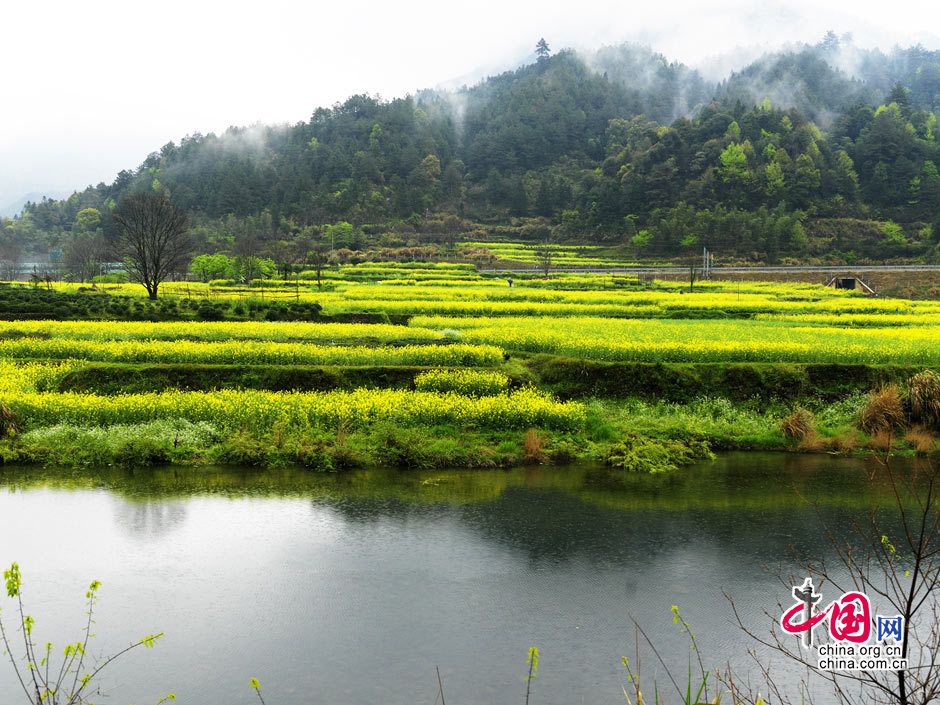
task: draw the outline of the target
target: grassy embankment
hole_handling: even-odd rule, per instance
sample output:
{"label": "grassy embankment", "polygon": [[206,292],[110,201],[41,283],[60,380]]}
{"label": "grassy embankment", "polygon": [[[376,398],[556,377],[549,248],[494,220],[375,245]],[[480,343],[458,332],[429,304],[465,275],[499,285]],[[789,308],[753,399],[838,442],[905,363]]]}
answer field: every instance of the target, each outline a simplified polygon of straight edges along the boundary
{"label": "grassy embankment", "polygon": [[[166,302],[144,303],[132,284],[82,292],[77,285],[56,284],[51,291],[1,287],[0,324],[1,455],[5,461],[82,464],[166,462],[204,464],[300,465],[326,470],[381,464],[415,467],[494,466],[591,458],[629,469],[663,469],[724,449],[783,449],[853,453],[866,448],[929,452],[935,445],[931,417],[916,408],[907,381],[924,369],[940,367],[940,303],[870,298],[813,285],[707,282],[684,294],[680,284],[639,282],[611,275],[574,275],[506,281],[478,276],[465,266],[369,264],[334,269],[322,288],[308,282],[267,282],[265,288],[187,283],[166,285]],[[895,416],[874,424],[864,420],[871,390],[897,383]],[[268,322],[244,319],[292,317],[291,311],[309,322]],[[932,393],[921,379],[918,393]]]}

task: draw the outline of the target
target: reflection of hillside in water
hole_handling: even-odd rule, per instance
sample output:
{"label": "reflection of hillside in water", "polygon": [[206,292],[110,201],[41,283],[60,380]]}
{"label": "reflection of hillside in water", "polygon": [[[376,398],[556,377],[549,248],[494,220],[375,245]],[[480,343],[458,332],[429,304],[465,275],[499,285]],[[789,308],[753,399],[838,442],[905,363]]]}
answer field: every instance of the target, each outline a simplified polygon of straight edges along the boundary
{"label": "reflection of hillside in water", "polygon": [[329,509],[351,525],[404,525],[411,522],[435,523],[446,517],[489,542],[520,554],[520,558],[533,564],[583,560],[598,564],[622,564],[653,559],[680,550],[714,551],[718,560],[757,566],[768,560],[823,557],[832,551],[825,535],[863,517],[869,508],[891,499],[863,461],[814,457],[753,455],[728,456],[709,466],[658,477],[631,477],[602,468],[553,469],[499,473],[501,488],[491,500],[461,502],[459,494],[449,503],[432,501],[406,500],[401,492],[392,497],[320,497],[313,506]]}
{"label": "reflection of hillside in water", "polygon": [[125,535],[142,539],[150,539],[168,534],[183,525],[187,516],[186,500],[169,501],[119,502],[114,505],[115,521]]}
{"label": "reflection of hillside in water", "polygon": [[[679,673],[685,671],[688,645],[671,621],[670,605],[679,604],[699,635],[710,663],[743,662],[748,643],[731,625],[725,590],[732,594],[749,625],[766,624],[764,612],[789,597],[789,588],[774,577],[798,569],[790,547],[812,559],[833,558],[823,529],[862,519],[873,504],[891,502],[884,486],[864,460],[823,456],[739,454],[663,476],[634,476],[599,467],[526,468],[503,471],[424,472],[375,469],[332,476],[300,471],[164,468],[69,471],[0,469],[0,496],[22,524],[33,515],[60,527],[47,542],[49,586],[63,578],[50,570],[74,553],[81,536],[63,529],[97,506],[98,559],[109,585],[124,586],[109,602],[127,623],[154,622],[191,648],[166,650],[182,691],[198,692],[210,674],[240,685],[240,676],[274,654],[281,666],[271,682],[296,683],[335,702],[368,702],[383,693],[396,702],[411,702],[430,665],[444,659],[447,688],[468,705],[502,701],[520,681],[514,665],[530,643],[544,646],[546,667],[539,683],[556,696],[544,702],[616,702],[620,683],[619,656],[631,651],[634,617],[644,625]],[[218,634],[242,629],[246,652],[217,652]],[[241,687],[223,685],[207,704],[240,702]],[[155,599],[149,585],[154,569],[173,575]],[[10,549],[20,549],[19,539],[9,538]],[[194,667],[193,649],[204,656]],[[298,644],[303,657],[289,655]],[[820,586],[827,600],[833,588]]]}
{"label": "reflection of hillside in water", "polygon": [[[116,468],[76,472],[0,469],[0,484],[12,489],[36,487],[83,489],[103,487],[127,500],[116,505],[116,522],[131,536],[166,534],[186,521],[187,499],[198,496],[310,498],[314,509],[325,508],[352,525],[434,521],[445,516],[494,543],[524,554],[528,561],[557,561],[580,557],[599,562],[648,559],[664,549],[706,541],[745,559],[789,555],[792,548],[807,556],[823,548],[824,526],[838,526],[891,498],[878,476],[878,464],[861,459],[779,454],[728,454],[711,463],[657,476],[631,475],[596,466],[560,468],[520,468],[503,471],[418,471],[378,469],[328,476],[301,470],[264,471],[233,469],[162,468],[123,470]],[[897,461],[896,469],[910,468],[912,461]]]}

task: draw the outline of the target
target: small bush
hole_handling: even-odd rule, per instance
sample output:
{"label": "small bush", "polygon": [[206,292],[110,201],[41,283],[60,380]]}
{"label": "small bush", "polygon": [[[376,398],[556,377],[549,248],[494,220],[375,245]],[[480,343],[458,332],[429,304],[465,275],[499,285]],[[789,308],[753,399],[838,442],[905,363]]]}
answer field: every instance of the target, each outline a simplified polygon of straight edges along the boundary
{"label": "small bush", "polygon": [[683,465],[690,464],[700,460],[715,459],[707,441],[692,439],[683,440],[665,439],[655,439],[636,435],[632,435],[608,449],[604,459],[608,465],[631,472],[640,473],[656,473],[672,471]]}
{"label": "small bush", "polygon": [[801,441],[812,434],[816,433],[816,421],[814,415],[809,411],[802,407],[796,407],[791,414],[784,418],[781,424],[781,429],[786,437],[797,441]]}
{"label": "small bush", "polygon": [[216,462],[228,465],[267,466],[270,443],[243,429],[223,439],[225,440],[213,449],[213,455]]}
{"label": "small bush", "polygon": [[859,420],[859,427],[869,435],[873,435],[881,431],[888,432],[904,426],[906,418],[904,411],[900,393],[896,385],[892,384],[883,387],[873,392],[868,396],[866,404],[862,409]]}
{"label": "small bush", "polygon": [[301,435],[297,437],[289,436],[287,444],[297,462],[307,468],[324,472],[331,472],[335,469],[332,452],[332,447],[326,438],[319,435]]}
{"label": "small bush", "polygon": [[197,315],[200,320],[209,321],[220,321],[224,319],[224,310],[222,306],[218,306],[208,302],[203,302],[197,310]]}
{"label": "small bush", "polygon": [[549,458],[553,463],[560,464],[569,464],[576,461],[580,455],[580,448],[573,440],[561,440],[554,444],[549,452]]}
{"label": "small bush", "polygon": [[500,458],[473,436],[460,436],[452,426],[437,426],[404,427],[389,423],[378,423],[373,426],[370,442],[372,449],[372,459],[379,464],[403,468],[434,469],[452,467],[493,467],[500,463]]}
{"label": "small bush", "polygon": [[22,437],[23,444],[31,456],[50,464],[69,466],[100,465],[110,464],[141,465],[190,462],[201,457],[218,439],[217,429],[208,423],[180,420],[161,420],[140,424],[120,424],[107,427],[93,427],[89,428],[66,425],[51,426],[27,432]]}
{"label": "small bush", "polygon": [[92,281],[96,284],[121,284],[126,283],[129,281],[127,273],[123,272],[114,273],[99,275],[93,277]]}
{"label": "small bush", "polygon": [[435,464],[428,447],[428,439],[427,434],[418,429],[397,426],[390,424],[378,424],[376,428],[375,438],[377,443],[376,458],[381,464],[402,468],[432,469]]}
{"label": "small bush", "polygon": [[489,396],[501,394],[509,389],[509,378],[503,373],[494,371],[471,369],[435,369],[418,374],[414,380],[415,387],[417,391],[454,392],[470,396]]}

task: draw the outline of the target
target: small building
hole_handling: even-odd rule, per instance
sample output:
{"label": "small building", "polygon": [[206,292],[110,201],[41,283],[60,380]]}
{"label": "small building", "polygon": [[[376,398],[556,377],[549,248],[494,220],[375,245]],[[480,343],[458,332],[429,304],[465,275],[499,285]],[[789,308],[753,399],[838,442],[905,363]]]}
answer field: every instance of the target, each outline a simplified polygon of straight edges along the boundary
{"label": "small building", "polygon": [[840,275],[832,278],[826,285],[838,289],[855,290],[860,291],[873,296],[877,293],[860,278],[854,275]]}

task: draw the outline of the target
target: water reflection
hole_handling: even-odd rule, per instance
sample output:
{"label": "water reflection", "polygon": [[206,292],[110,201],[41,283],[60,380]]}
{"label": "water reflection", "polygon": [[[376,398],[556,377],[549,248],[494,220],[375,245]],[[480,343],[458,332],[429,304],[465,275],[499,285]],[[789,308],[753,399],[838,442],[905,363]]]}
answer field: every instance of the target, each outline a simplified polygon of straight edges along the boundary
{"label": "water reflection", "polygon": [[[56,640],[74,624],[71,596],[95,576],[106,583],[98,631],[120,645],[140,631],[165,630],[169,637],[158,650],[120,666],[113,674],[122,701],[153,702],[162,690],[174,689],[182,702],[228,705],[253,702],[246,677],[258,674],[268,683],[269,702],[327,701],[409,703],[434,700],[438,664],[448,685],[448,697],[466,704],[500,702],[518,697],[526,648],[538,643],[543,654],[538,703],[622,703],[620,657],[633,648],[632,616],[638,618],[683,673],[688,647],[670,620],[669,607],[680,603],[714,663],[747,661],[745,638],[731,627],[723,590],[731,590],[745,615],[756,618],[786,596],[771,574],[795,568],[794,552],[816,558],[829,555],[823,527],[843,525],[891,499],[873,464],[855,459],[750,454],[726,456],[715,463],[659,477],[624,476],[598,467],[537,468],[484,472],[408,472],[373,470],[334,476],[298,471],[169,468],[83,472],[3,468],[0,477],[0,563],[23,562],[42,624]],[[0,703],[8,699],[9,675],[0,668]]]}
{"label": "water reflection", "polygon": [[115,520],[119,528],[128,535],[135,536],[145,539],[164,535],[179,527],[185,522],[187,513],[186,504],[182,501],[167,501],[161,502],[147,501],[129,503],[123,502],[114,505]]}

